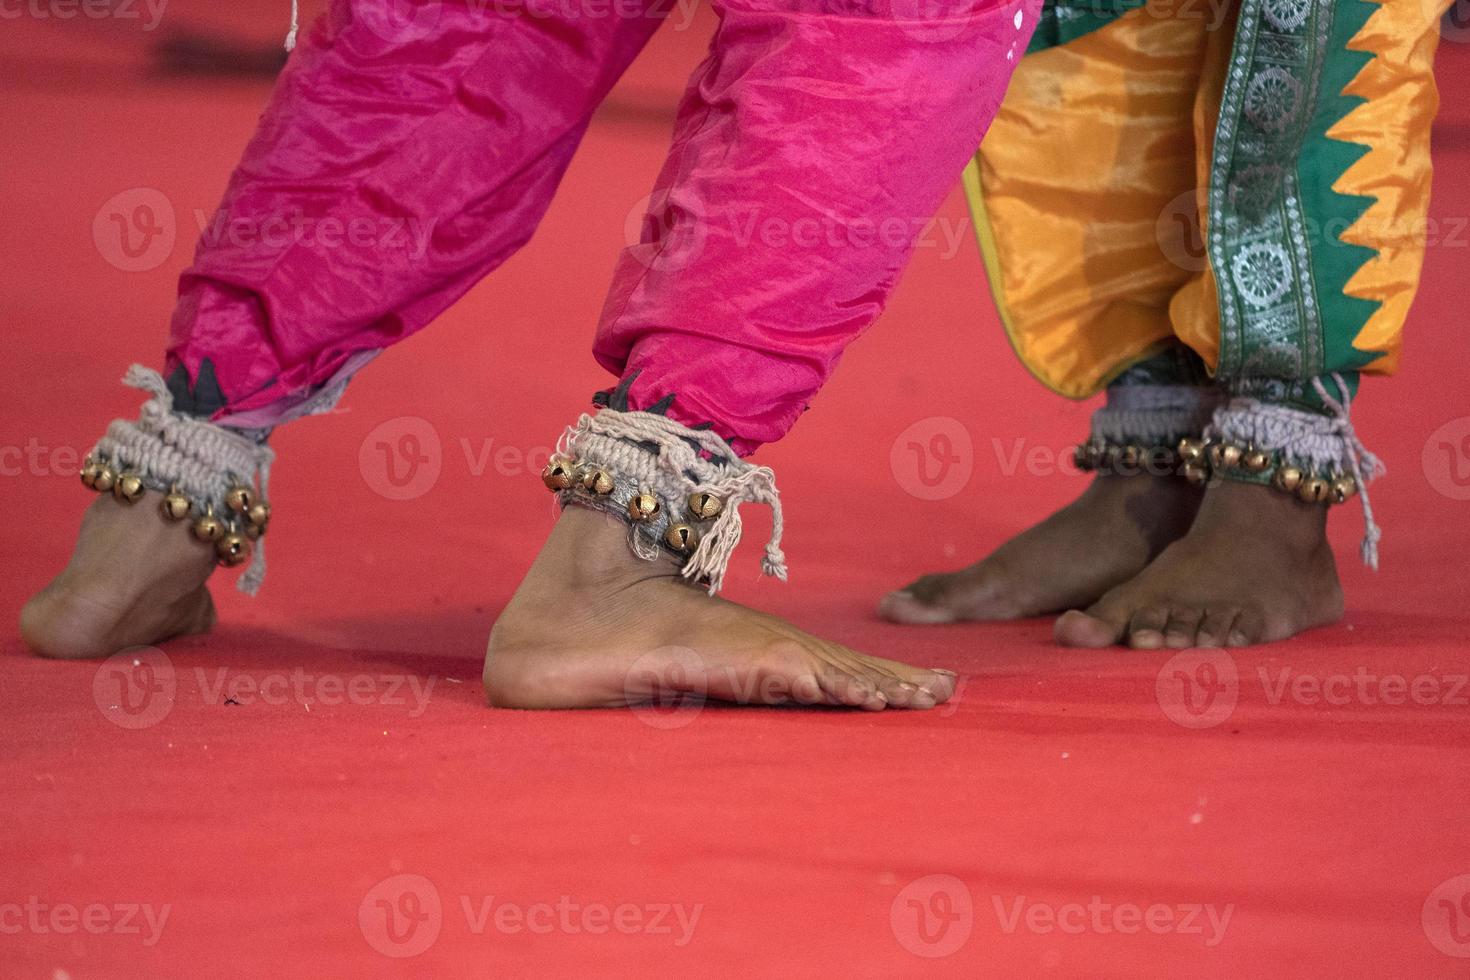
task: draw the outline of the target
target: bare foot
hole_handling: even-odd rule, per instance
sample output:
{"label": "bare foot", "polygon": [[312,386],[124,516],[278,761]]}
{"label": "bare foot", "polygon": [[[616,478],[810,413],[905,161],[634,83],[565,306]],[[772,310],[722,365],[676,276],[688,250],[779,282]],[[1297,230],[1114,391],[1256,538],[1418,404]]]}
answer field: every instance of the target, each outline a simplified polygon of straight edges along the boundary
{"label": "bare foot", "polygon": [[573,505],[564,511],[539,556],[491,632],[484,671],[485,696],[492,706],[524,708],[609,707],[645,702],[678,692],[738,703],[842,705],[878,710],[888,707],[930,708],[952,696],[956,684],[952,671],[922,669],[867,656],[812,636],[777,618],[713,597],[680,579],[672,558],[649,563],[634,557],[627,544],[627,526],[607,515]]}
{"label": "bare foot", "polygon": [[1111,590],[1085,611],[1068,611],[1055,622],[1056,641],[1064,646],[1103,647],[1122,642],[1143,649],[1236,646],[1281,640],[1309,628],[1336,622],[1343,613],[1343,595],[1326,535],[1327,506],[1307,504],[1270,488],[1225,480],[1207,490],[1193,527],[1135,578]]}
{"label": "bare foot", "polygon": [[209,631],[216,617],[205,583],[215,566],[213,548],[195,540],[186,527],[166,521],[157,511],[162,495],[151,491],[135,503],[126,505],[103,493],[85,512],[78,541],[69,565],[22,608],[19,630],[28,645],[41,656],[59,658],[104,657],[128,647],[156,643],[174,636]]}
{"label": "bare foot", "polygon": [[1199,503],[1201,491],[1177,476],[1107,476],[1097,476],[1076,501],[1010,540],[982,561],[956,572],[927,575],[880,600],[879,615],[891,621],[912,624],[933,624],[969,620],[1005,620],[1041,615],[1089,605],[1114,586],[1133,578],[1171,542],[1187,533]]}

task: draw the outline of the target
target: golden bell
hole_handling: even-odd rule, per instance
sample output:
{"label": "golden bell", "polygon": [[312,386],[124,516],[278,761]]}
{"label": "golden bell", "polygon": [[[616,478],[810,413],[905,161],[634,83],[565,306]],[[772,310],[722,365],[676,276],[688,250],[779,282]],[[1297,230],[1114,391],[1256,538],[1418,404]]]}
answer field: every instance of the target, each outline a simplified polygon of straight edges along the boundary
{"label": "golden bell", "polygon": [[88,488],[95,489],[95,483],[97,476],[101,473],[102,466],[89,458],[84,464],[80,472],[80,478],[83,484]]}
{"label": "golden bell", "polygon": [[631,519],[638,522],[646,522],[656,517],[660,509],[659,501],[652,493],[642,492],[631,497],[628,502],[627,511]]}
{"label": "golden bell", "polygon": [[185,519],[189,514],[191,507],[190,498],[173,488],[163,499],[160,504],[160,511],[166,519],[173,521]]}
{"label": "golden bell", "polygon": [[1222,457],[1223,445],[1219,443],[1212,443],[1208,445],[1207,452],[1208,458],[1211,466],[1216,469],[1221,468],[1223,464]]}
{"label": "golden bell", "polygon": [[693,550],[695,543],[695,531],[690,525],[681,523],[670,524],[664,535],[664,541],[673,550],[680,553],[687,553]]}
{"label": "golden bell", "polygon": [[722,512],[724,504],[720,497],[704,491],[690,495],[688,502],[689,513],[697,520],[710,520],[716,517]]}
{"label": "golden bell", "polygon": [[1285,492],[1294,492],[1305,479],[1305,475],[1301,469],[1291,466],[1279,467],[1273,477],[1273,484],[1279,489]]}
{"label": "golden bell", "polygon": [[247,523],[243,526],[243,532],[246,537],[252,541],[258,540],[264,533],[265,529],[263,526]]}
{"label": "golden bell", "polygon": [[115,484],[117,477],[116,473],[106,465],[102,465],[95,476],[92,484],[93,488],[99,492],[105,493],[110,491]]}
{"label": "golden bell", "polygon": [[113,494],[119,501],[130,504],[134,503],[145,494],[146,489],[141,478],[137,474],[125,473],[117,477],[113,486]]}
{"label": "golden bell", "polygon": [[1240,463],[1244,454],[1242,447],[1236,444],[1228,443],[1222,445],[1220,449],[1220,461],[1223,466],[1228,468],[1238,466]]}
{"label": "golden bell", "polygon": [[1199,440],[1186,438],[1180,440],[1177,449],[1178,454],[1181,460],[1186,463],[1196,462],[1201,459],[1204,453],[1204,443]]}
{"label": "golden bell", "polygon": [[215,545],[216,554],[220,564],[230,567],[237,566],[249,558],[251,551],[251,543],[246,537],[238,533],[231,532],[220,538]]}
{"label": "golden bell", "polygon": [[1182,472],[1187,481],[1193,484],[1203,484],[1208,478],[1209,473],[1206,467],[1197,462],[1189,462],[1184,465]]}
{"label": "golden bell", "polygon": [[599,468],[589,468],[581,474],[580,483],[584,490],[595,494],[604,496],[611,493],[615,488],[615,482],[609,473]]}
{"label": "golden bell", "polygon": [[1303,480],[1296,491],[1300,499],[1308,503],[1319,503],[1327,500],[1331,491],[1330,483],[1325,479],[1314,476]]}
{"label": "golden bell", "polygon": [[1089,447],[1085,445],[1077,445],[1073,450],[1073,461],[1074,465],[1077,469],[1085,471],[1092,468],[1091,460],[1089,452]]}
{"label": "golden bell", "polygon": [[1270,467],[1271,458],[1269,454],[1261,450],[1250,450],[1244,454],[1242,461],[1245,469],[1253,473],[1261,473]]}
{"label": "golden bell", "polygon": [[191,530],[195,537],[202,542],[211,543],[221,540],[225,534],[225,527],[222,521],[215,517],[211,509],[206,514],[195,521],[192,525]]}
{"label": "golden bell", "polygon": [[1144,449],[1137,445],[1129,444],[1123,448],[1119,459],[1122,465],[1129,469],[1134,469],[1138,467],[1143,459]]}
{"label": "golden bell", "polygon": [[553,458],[542,471],[541,478],[548,489],[557,491],[569,489],[573,484],[575,478],[574,469],[571,461],[564,458]]}
{"label": "golden bell", "polygon": [[247,510],[245,515],[250,526],[263,530],[268,523],[271,515],[270,505],[264,501],[255,503]]}
{"label": "golden bell", "polygon": [[1330,497],[1333,502],[1340,504],[1345,502],[1357,493],[1358,487],[1356,479],[1351,476],[1342,476],[1332,480],[1330,491]]}
{"label": "golden bell", "polygon": [[254,504],[254,494],[250,488],[243,486],[235,486],[228,491],[225,498],[225,503],[229,510],[236,513],[244,513]]}

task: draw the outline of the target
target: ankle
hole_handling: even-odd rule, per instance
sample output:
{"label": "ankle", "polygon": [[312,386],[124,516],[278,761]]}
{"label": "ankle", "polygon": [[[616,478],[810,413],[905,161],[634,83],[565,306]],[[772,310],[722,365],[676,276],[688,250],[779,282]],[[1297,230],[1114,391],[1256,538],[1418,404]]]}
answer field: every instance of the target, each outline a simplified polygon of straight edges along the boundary
{"label": "ankle", "polygon": [[1196,523],[1196,529],[1228,536],[1240,542],[1263,541],[1273,550],[1306,556],[1327,547],[1326,527],[1328,507],[1322,504],[1306,503],[1289,494],[1284,494],[1270,487],[1225,479],[1210,487],[1205,494]]}

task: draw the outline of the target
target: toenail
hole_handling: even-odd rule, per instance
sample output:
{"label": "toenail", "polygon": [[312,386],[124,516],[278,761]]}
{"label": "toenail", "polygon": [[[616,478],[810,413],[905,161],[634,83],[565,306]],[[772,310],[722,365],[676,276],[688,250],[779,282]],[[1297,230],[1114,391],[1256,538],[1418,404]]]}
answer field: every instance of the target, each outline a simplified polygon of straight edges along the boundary
{"label": "toenail", "polygon": [[1232,631],[1229,637],[1229,644],[1232,646],[1245,646],[1249,645],[1249,640],[1243,633]]}
{"label": "toenail", "polygon": [[951,677],[957,676],[955,672],[944,668],[931,667],[929,668],[930,672]]}

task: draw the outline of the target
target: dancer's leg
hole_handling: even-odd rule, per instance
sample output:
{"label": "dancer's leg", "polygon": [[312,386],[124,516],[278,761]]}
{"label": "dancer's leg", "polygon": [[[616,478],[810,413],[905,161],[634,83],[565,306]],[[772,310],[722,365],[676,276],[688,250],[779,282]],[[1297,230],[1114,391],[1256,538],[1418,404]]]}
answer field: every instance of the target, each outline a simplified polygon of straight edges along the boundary
{"label": "dancer's leg", "polygon": [[[204,583],[214,566],[215,549],[157,516],[162,491],[179,479],[194,497],[193,518],[230,483],[255,481],[254,439],[281,421],[329,406],[349,376],[376,353],[422,327],[529,238],[599,101],[661,21],[654,4],[641,13],[620,2],[609,16],[558,19],[545,14],[432,3],[410,22],[383,0],[339,0],[297,48],[181,284],[165,371],[170,391],[152,401],[140,428],[126,426],[104,448],[113,466],[141,471],[153,487],[133,506],[105,492],[88,510],[71,564],[22,613],[21,630],[36,651],[53,656],[92,656],[209,627],[213,613]],[[230,472],[207,446],[232,446]],[[162,433],[174,448],[181,438],[193,448],[184,453],[162,453]]]}
{"label": "dancer's leg", "polygon": [[[1027,55],[965,179],[994,295],[1013,345],[1034,375],[1060,394],[1082,398],[1108,383],[1109,406],[1094,419],[1093,438],[1117,446],[1160,447],[1201,431],[1218,396],[1199,357],[1173,339],[1169,302],[1205,266],[1192,195],[1197,182],[1193,115],[1209,24],[1169,0],[1156,0],[1147,8],[1121,17],[1084,36]],[[897,622],[926,623],[1020,618],[1089,605],[1109,589],[1131,578],[1190,527],[1201,490],[1179,478],[1154,455],[1150,467],[1102,465],[1076,500],[962,570],[923,576],[880,601],[879,614]],[[1078,17],[1044,18],[1033,48],[1077,27]]]}
{"label": "dancer's leg", "polygon": [[[595,352],[623,381],[600,416],[583,421],[567,444],[565,469],[552,468],[546,478],[571,505],[492,634],[484,678],[491,703],[539,707],[601,705],[645,698],[644,672],[716,697],[746,701],[928,706],[951,695],[951,677],[855,653],[689,587],[678,574],[718,584],[739,529],[736,513],[740,502],[776,502],[771,473],[738,457],[785,434],[831,372],[841,352],[881,311],[922,228],[979,142],[1031,27],[1029,7],[954,4],[949,18],[920,22],[867,3],[840,10],[828,3],[726,3],[713,51],[687,92],[670,157],[654,192],[650,240],[625,252],[607,304]],[[632,541],[651,561],[629,554],[628,504],[642,505]],[[770,543],[764,562],[767,572],[785,574],[778,541]],[[689,497],[708,493],[723,506],[717,515]],[[662,539],[683,555],[655,555]]]}
{"label": "dancer's leg", "polygon": [[[1344,603],[1325,531],[1328,503],[1351,499],[1359,490],[1368,524],[1363,558],[1376,567],[1378,543],[1365,488],[1378,467],[1352,434],[1347,409],[1359,372],[1388,373],[1395,367],[1403,324],[1419,278],[1430,180],[1429,132],[1437,101],[1431,68],[1441,5],[1399,0],[1372,5],[1317,0],[1286,9],[1249,0],[1242,4],[1234,45],[1215,92],[1201,92],[1218,120],[1211,147],[1206,222],[1211,277],[1175,299],[1179,337],[1201,354],[1231,396],[1207,433],[1214,444],[1188,448],[1215,477],[1190,531],[1133,580],[1111,591],[1085,612],[1070,612],[1056,624],[1059,641],[1088,647],[1124,641],[1139,647],[1240,645],[1281,639],[1340,617]],[[1300,56],[1287,64],[1269,56],[1285,39]]]}

